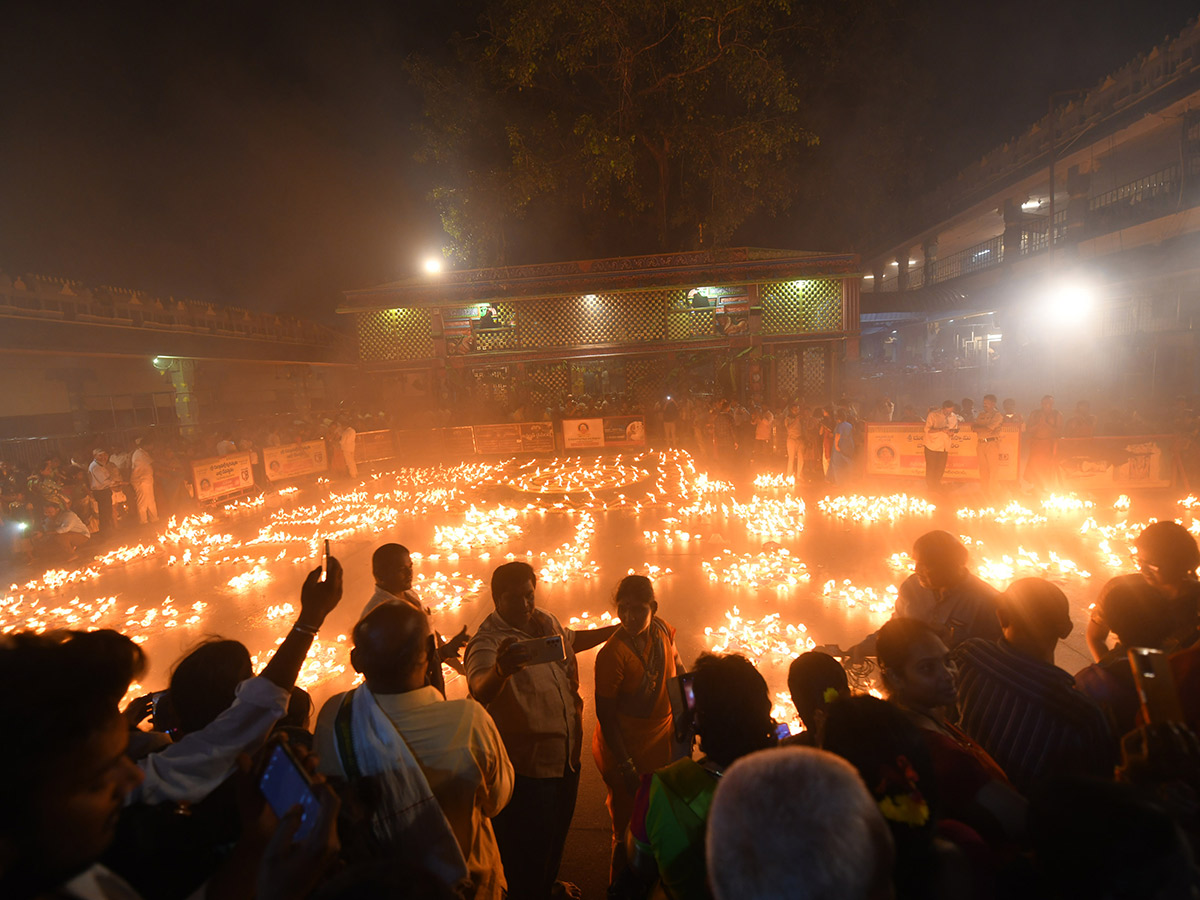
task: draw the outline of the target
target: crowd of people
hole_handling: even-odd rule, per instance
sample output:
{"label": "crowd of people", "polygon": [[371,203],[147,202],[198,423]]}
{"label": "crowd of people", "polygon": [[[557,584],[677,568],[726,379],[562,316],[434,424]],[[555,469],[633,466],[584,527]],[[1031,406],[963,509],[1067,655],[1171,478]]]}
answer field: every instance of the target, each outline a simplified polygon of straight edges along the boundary
{"label": "crowd of people", "polygon": [[355,414],[343,412],[332,415],[281,415],[257,422],[197,430],[194,434],[149,429],[141,436],[126,440],[104,438],[76,441],[73,448],[25,466],[0,459],[0,561],[60,563],[76,560],[86,549],[104,547],[137,535],[139,528],[199,509],[191,468],[192,461],[249,453],[256,487],[269,486],[262,449],[323,438],[329,450],[329,472],[335,476],[357,477],[356,434],[392,427],[391,420],[381,414]]}
{"label": "crowd of people", "polygon": [[[795,734],[774,721],[767,682],[745,656],[702,654],[687,671],[649,579],[630,574],[614,588],[619,623],[591,630],[568,628],[537,603],[537,572],[524,561],[506,562],[490,575],[491,613],[472,635],[439,636],[413,587],[412,555],[402,545],[385,543],[371,558],[375,588],[352,631],[351,664],[362,680],[314,709],[295,681],[314,638],[342,599],[343,568],[333,557],[306,576],[295,621],[259,674],[238,640],[210,639],[175,664],[166,688],[118,706],[146,665],[140,646],[114,631],[7,634],[0,643],[4,715],[22,730],[0,750],[10,775],[0,787],[0,896],[16,898],[353,897],[578,898],[558,870],[575,811],[585,747],[578,656],[596,649],[592,756],[605,784],[612,827],[609,897],[738,900],[777,898],[1185,898],[1200,890],[1192,849],[1200,835],[1200,581],[1200,548],[1182,525],[1156,521],[1136,539],[1138,571],[1107,582],[1086,626],[1093,663],[1073,676],[1055,664],[1057,646],[1072,630],[1068,599],[1058,586],[1036,577],[1017,580],[1001,591],[969,573],[967,548],[949,532],[929,531],[913,545],[915,572],[900,585],[894,618],[847,651],[827,646],[796,657],[787,682],[803,729]],[[443,665],[464,673],[469,697],[446,699]],[[873,670],[883,699],[864,691]]]}

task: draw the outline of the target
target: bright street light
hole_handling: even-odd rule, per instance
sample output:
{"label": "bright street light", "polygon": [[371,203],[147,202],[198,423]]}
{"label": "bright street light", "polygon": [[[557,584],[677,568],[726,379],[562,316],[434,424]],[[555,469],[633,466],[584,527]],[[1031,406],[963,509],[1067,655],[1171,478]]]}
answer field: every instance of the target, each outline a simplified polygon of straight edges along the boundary
{"label": "bright street light", "polygon": [[432,256],[425,259],[423,266],[426,273],[430,275],[437,275],[441,273],[443,269],[443,263],[441,259]]}

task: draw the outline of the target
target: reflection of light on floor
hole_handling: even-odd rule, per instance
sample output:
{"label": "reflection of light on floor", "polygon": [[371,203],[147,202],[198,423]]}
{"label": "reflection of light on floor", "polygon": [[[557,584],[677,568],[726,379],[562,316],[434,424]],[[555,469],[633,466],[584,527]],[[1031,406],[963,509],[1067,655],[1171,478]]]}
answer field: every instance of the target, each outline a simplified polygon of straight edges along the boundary
{"label": "reflection of light on floor", "polygon": [[[192,643],[213,627],[214,605],[177,599],[184,596],[218,597],[215,610],[244,618],[243,637],[261,662],[278,645],[278,633],[295,613],[290,602],[267,605],[269,597],[296,596],[304,571],[318,560],[322,542],[370,538],[421,518],[433,521],[433,545],[414,549],[415,591],[435,614],[452,617],[486,598],[486,583],[470,568],[510,560],[527,561],[547,587],[609,579],[612,587],[627,570],[658,581],[692,567],[729,596],[725,624],[710,636],[710,646],[739,646],[754,658],[782,662],[813,643],[806,628],[752,604],[813,601],[883,618],[895,607],[896,585],[914,571],[911,556],[892,545],[862,573],[836,571],[847,560],[820,560],[820,580],[813,586],[810,561],[796,547],[818,521],[845,534],[904,526],[914,535],[925,528],[936,507],[906,494],[825,497],[814,510],[794,496],[762,493],[786,490],[792,483],[778,475],[760,476],[747,491],[702,472],[682,450],[624,455],[607,459],[569,459],[475,463],[374,473],[352,487],[327,482],[301,490],[289,487],[162,523],[156,538],[131,543],[67,568],[54,567],[9,588],[0,599],[0,630],[116,627],[140,642],[178,632],[171,646]],[[1093,578],[1135,571],[1132,544],[1147,522],[1130,517],[1131,501],[1124,495],[1109,507],[1073,495],[1051,496],[1032,509],[1015,501],[1004,506],[963,507],[955,514],[975,572],[1002,588],[1014,578],[1037,574],[1078,590]],[[319,638],[301,676],[304,686],[349,682],[348,638]],[[597,521],[608,512],[605,536],[641,532],[645,563],[633,567],[628,555],[611,571],[597,563]],[[158,598],[138,595],[128,576],[170,568],[172,581]],[[530,536],[548,520],[568,530],[567,539],[538,545]],[[613,620],[607,615],[577,616],[579,627],[594,628]],[[1037,525],[1037,546],[1018,529],[991,527]],[[1200,506],[1200,499],[1192,494],[1177,502],[1186,512]],[[1200,522],[1185,513],[1185,525],[1197,534]],[[735,602],[763,617],[743,616]],[[246,612],[261,597],[258,611]]]}

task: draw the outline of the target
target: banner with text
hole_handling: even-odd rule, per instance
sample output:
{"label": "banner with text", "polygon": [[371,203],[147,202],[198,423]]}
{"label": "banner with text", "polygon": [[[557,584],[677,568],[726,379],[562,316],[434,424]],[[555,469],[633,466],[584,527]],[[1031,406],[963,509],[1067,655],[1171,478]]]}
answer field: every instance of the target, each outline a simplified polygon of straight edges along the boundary
{"label": "banner with text", "polygon": [[263,454],[266,476],[271,482],[303,475],[320,473],[328,470],[328,457],[323,439],[286,445],[263,447]]}
{"label": "banner with text", "polygon": [[587,419],[564,419],[562,424],[564,443],[564,448],[568,450],[576,449],[599,448],[604,446],[604,420],[600,418],[589,418]]}
{"label": "banner with text", "polygon": [[[923,477],[925,473],[924,442],[924,426],[920,423],[868,423],[866,441],[866,474],[871,475],[896,475],[912,477]],[[965,424],[951,438],[951,446],[945,476],[946,480],[975,480],[979,479],[978,436]],[[995,478],[999,481],[1016,481],[1019,473],[1019,452],[1020,438],[1019,427],[1015,425],[1004,425],[999,435]]]}
{"label": "banner with text", "polygon": [[473,427],[476,452],[480,454],[504,454],[534,452],[553,452],[555,448],[552,422],[529,422],[491,425],[477,425]]}
{"label": "banner with text", "polygon": [[1143,488],[1165,488],[1173,486],[1176,467],[1176,437],[1168,435],[1139,435],[1083,438],[1065,438],[1058,441],[1056,459],[1061,485],[1068,490],[1082,490],[1105,488],[1122,491]]}
{"label": "banner with text", "polygon": [[214,500],[245,491],[255,487],[250,452],[231,454],[226,456],[192,461],[191,465],[196,501]]}
{"label": "banner with text", "polygon": [[360,463],[393,458],[396,454],[394,437],[392,430],[377,430],[379,431],[358,432],[355,439],[355,456],[356,462]]}

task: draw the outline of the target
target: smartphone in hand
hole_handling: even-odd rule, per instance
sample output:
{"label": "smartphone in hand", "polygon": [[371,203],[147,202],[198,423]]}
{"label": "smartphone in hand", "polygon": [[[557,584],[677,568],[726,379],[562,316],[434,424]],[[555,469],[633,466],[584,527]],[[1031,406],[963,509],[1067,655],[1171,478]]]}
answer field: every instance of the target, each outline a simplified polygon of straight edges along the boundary
{"label": "smartphone in hand", "polygon": [[320,583],[327,581],[328,567],[328,562],[330,554],[330,541],[326,538],[323,543],[323,548],[321,566],[321,572],[319,578]]}
{"label": "smartphone in hand", "polygon": [[556,634],[517,642],[514,646],[527,648],[527,655],[525,665],[534,665],[565,660],[565,649],[562,636]]}
{"label": "smartphone in hand", "polygon": [[293,840],[298,843],[309,835],[317,820],[321,802],[314,791],[311,778],[299,760],[285,743],[279,742],[273,746],[259,781],[259,789],[277,816],[281,818],[298,805],[301,809],[301,821]]}
{"label": "smartphone in hand", "polygon": [[1134,647],[1129,649],[1128,653],[1143,714],[1148,724],[1181,723],[1185,722],[1166,652],[1155,649]]}

